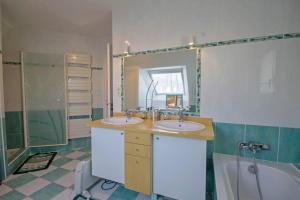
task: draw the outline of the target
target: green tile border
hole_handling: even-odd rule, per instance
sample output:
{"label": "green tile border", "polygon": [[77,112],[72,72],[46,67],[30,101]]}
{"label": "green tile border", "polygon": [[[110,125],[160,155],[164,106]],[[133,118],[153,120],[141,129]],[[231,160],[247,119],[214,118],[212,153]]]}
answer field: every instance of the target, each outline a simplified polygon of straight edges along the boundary
{"label": "green tile border", "polygon": [[69,115],[68,120],[81,119],[88,119],[92,117],[89,115],[77,115],[75,116],[70,116]]}
{"label": "green tile border", "polygon": [[[300,152],[300,146],[297,145],[300,138],[300,128],[290,128],[274,126],[253,125],[245,124],[226,123],[218,122],[214,122],[214,126],[215,140],[208,143],[207,148],[207,159],[212,159],[212,152],[227,154],[232,155],[237,155],[237,143],[241,141],[251,141],[265,143],[269,145],[270,149],[266,151],[261,152],[257,152],[257,159],[267,160],[275,162],[284,162],[300,164],[300,158],[298,155]],[[242,157],[252,157],[252,154],[247,152],[242,152]]]}
{"label": "green tile border", "polygon": [[68,120],[85,119],[89,119],[90,118],[94,120],[101,119],[103,118],[103,108],[101,107],[93,107],[92,110],[92,114],[90,115],[78,115],[70,116],[69,115]]}
{"label": "green tile border", "polygon": [[[220,46],[229,45],[239,44],[246,43],[257,42],[273,40],[277,40],[295,38],[299,38],[300,36],[300,32],[295,32],[297,33],[290,33],[278,34],[262,36],[257,36],[249,38],[243,38],[230,40],[211,42],[201,44],[197,44],[193,46],[192,47],[198,48],[203,48]],[[186,50],[192,48],[188,45],[184,46],[175,47],[158,49],[135,52],[118,54],[113,55],[113,58],[124,58],[122,57],[141,55],[157,53],[170,52],[181,50]]]}
{"label": "green tile border", "polygon": [[13,65],[21,65],[21,62],[13,61],[3,61],[2,64]]}
{"label": "green tile border", "polygon": [[120,93],[121,99],[121,109],[123,112],[124,108],[124,66],[125,58],[129,56],[133,56],[150,54],[159,53],[173,52],[177,51],[188,50],[195,48],[197,49],[197,85],[198,83],[197,92],[197,97],[196,113],[200,113],[200,103],[201,99],[200,95],[201,91],[201,48],[215,47],[219,46],[239,44],[240,44],[265,41],[276,40],[295,38],[299,38],[300,37],[300,33],[287,33],[283,34],[279,34],[263,36],[259,36],[248,38],[237,39],[221,41],[198,44],[191,46],[187,45],[185,46],[166,48],[151,50],[127,53],[113,55],[113,58],[120,58],[121,60],[121,89]]}
{"label": "green tile border", "polygon": [[200,109],[201,93],[201,49],[199,48],[197,48],[197,52],[195,53],[197,53],[196,58],[197,56],[197,62],[196,77],[197,75],[196,80],[196,85],[197,83],[196,92],[196,113],[200,113]]}
{"label": "green tile border", "polygon": [[121,57],[121,95],[120,93],[121,97],[121,111],[125,110],[124,109],[124,71],[125,61],[125,57]]}

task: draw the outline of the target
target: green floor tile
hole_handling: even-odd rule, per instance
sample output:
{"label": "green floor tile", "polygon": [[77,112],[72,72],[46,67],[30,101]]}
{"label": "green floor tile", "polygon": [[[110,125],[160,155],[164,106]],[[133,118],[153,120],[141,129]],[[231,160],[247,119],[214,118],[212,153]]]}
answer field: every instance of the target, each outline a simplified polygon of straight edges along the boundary
{"label": "green floor tile", "polygon": [[54,183],[51,184],[36,192],[29,197],[32,198],[34,200],[50,199],[54,197],[66,189],[64,187]]}
{"label": "green floor tile", "polygon": [[25,198],[26,197],[22,194],[16,191],[12,191],[0,197],[1,200],[21,200]]}
{"label": "green floor tile", "polygon": [[56,160],[55,160],[51,163],[55,166],[59,167],[71,161],[72,159],[65,157],[61,157],[63,158],[60,158]]}
{"label": "green floor tile", "polygon": [[139,193],[131,190],[125,189],[123,186],[119,186],[115,192],[110,196],[108,200],[135,200]]}
{"label": "green floor tile", "polygon": [[58,168],[42,176],[42,178],[46,179],[50,181],[54,181],[66,174],[70,172],[69,171],[65,169],[61,168]]}
{"label": "green floor tile", "polygon": [[12,180],[6,182],[5,184],[11,187],[12,188],[16,188],[21,186],[35,179],[36,179],[36,177],[30,174],[25,174],[23,175],[22,175]]}

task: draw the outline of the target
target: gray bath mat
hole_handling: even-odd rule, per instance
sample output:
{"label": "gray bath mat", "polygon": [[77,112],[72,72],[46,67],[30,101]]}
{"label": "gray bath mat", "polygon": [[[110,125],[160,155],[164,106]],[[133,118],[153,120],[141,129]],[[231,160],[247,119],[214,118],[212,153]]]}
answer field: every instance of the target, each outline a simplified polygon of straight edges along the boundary
{"label": "gray bath mat", "polygon": [[32,155],[26,159],[22,165],[13,173],[15,174],[19,174],[36,171],[47,169],[51,163],[54,158],[56,154],[56,152],[52,152],[48,153],[39,153]]}

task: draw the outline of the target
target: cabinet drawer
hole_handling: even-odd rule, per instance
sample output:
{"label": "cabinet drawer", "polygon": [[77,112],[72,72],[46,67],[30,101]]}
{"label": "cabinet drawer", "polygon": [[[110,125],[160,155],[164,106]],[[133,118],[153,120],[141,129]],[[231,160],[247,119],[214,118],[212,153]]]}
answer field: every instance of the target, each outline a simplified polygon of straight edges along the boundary
{"label": "cabinet drawer", "polygon": [[140,133],[136,132],[127,132],[129,131],[125,132],[125,141],[131,143],[147,145],[151,145],[152,140],[151,139],[151,134]]}
{"label": "cabinet drawer", "polygon": [[147,146],[138,144],[129,143],[125,143],[125,154],[127,154],[137,156],[149,158],[151,157],[151,146]]}
{"label": "cabinet drawer", "polygon": [[129,189],[149,195],[151,194],[151,170],[150,165],[151,163],[149,158],[145,158],[128,155],[126,155],[125,158],[125,187]]}

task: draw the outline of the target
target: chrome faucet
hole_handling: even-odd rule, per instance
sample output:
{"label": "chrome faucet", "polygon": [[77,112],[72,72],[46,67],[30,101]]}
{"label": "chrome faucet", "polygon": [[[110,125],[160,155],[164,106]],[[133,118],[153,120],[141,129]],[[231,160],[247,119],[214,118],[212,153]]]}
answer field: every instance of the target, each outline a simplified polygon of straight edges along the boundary
{"label": "chrome faucet", "polygon": [[239,149],[245,149],[250,151],[254,153],[256,153],[258,151],[264,150],[268,150],[270,149],[269,145],[260,143],[252,142],[240,142],[239,145]]}
{"label": "chrome faucet", "polygon": [[127,109],[125,110],[125,114],[126,118],[129,118],[127,119],[131,118],[132,113],[133,112]]}
{"label": "chrome faucet", "polygon": [[184,113],[186,110],[182,108],[179,108],[178,111],[178,120],[179,122],[183,122],[184,121],[183,116],[184,118]]}

